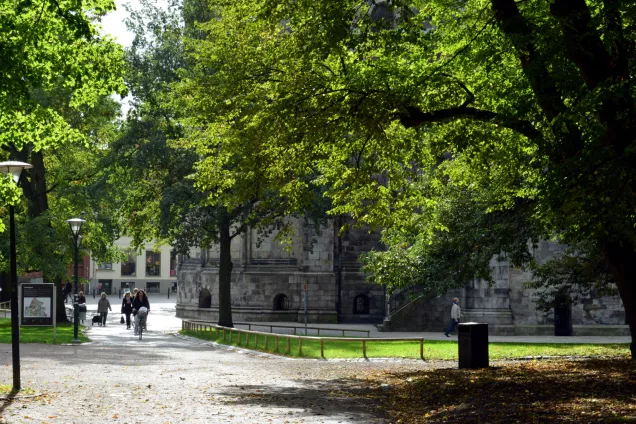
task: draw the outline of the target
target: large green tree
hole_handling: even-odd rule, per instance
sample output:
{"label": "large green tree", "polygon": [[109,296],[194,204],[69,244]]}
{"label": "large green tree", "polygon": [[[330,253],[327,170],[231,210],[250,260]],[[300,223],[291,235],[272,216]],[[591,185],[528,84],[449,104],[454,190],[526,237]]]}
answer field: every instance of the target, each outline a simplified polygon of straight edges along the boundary
{"label": "large green tree", "polygon": [[[563,243],[594,242],[614,277],[634,335],[636,331],[636,267],[635,208],[634,88],[636,4],[627,0],[558,0],[548,1],[480,0],[308,1],[240,0],[232,2],[210,0],[216,18],[201,26],[210,36],[195,49],[200,67],[213,70],[206,81],[205,97],[193,98],[214,117],[215,126],[209,138],[192,141],[213,146],[209,139],[232,138],[238,147],[246,134],[257,134],[261,142],[251,148],[252,155],[268,165],[266,174],[272,178],[321,170],[320,183],[329,182],[336,212],[349,212],[360,219],[399,232],[417,226],[423,243],[434,243],[436,232],[449,230],[440,220],[448,200],[445,183],[471,192],[486,188],[489,198],[473,204],[485,212],[511,210],[522,204],[536,235],[558,237]],[[451,165],[440,166],[438,159],[447,153]],[[288,177],[286,187],[293,191],[298,181]]]}
{"label": "large green tree", "polygon": [[[25,172],[19,183],[20,196],[7,179],[2,179],[3,192],[12,194],[2,198],[3,206],[10,202],[17,205],[20,243],[18,255],[20,271],[41,270],[47,280],[58,280],[65,277],[72,257],[65,220],[85,209],[91,222],[83,245],[99,255],[107,255],[109,242],[115,237],[114,226],[103,201],[108,195],[93,196],[99,170],[95,168],[98,160],[114,131],[114,123],[117,118],[117,105],[108,96],[114,92],[125,93],[122,76],[123,64],[123,49],[111,39],[98,36],[96,19],[114,7],[114,2],[106,0],[76,1],[0,1],[0,157],[4,160],[18,160],[31,163],[33,168]],[[3,248],[2,270],[6,268],[7,255]],[[9,236],[5,233],[2,238],[3,246]]]}
{"label": "large green tree", "polygon": [[[171,2],[169,9],[161,9],[144,0],[141,10],[133,11],[128,26],[137,35],[127,55],[127,83],[133,95],[133,104],[122,136],[113,147],[111,164],[117,174],[116,183],[124,199],[121,214],[136,245],[152,239],[168,243],[179,253],[186,254],[195,246],[208,249],[215,244],[219,246],[219,324],[232,327],[231,289],[232,261],[230,250],[232,240],[250,228],[255,229],[262,235],[275,232],[282,238],[290,228],[287,217],[296,213],[288,209],[285,196],[261,179],[258,160],[224,151],[220,146],[203,149],[193,146],[185,136],[210,125],[209,116],[189,99],[199,96],[199,85],[211,70],[198,67],[196,55],[188,53],[188,44],[196,45],[206,34],[195,25],[212,17],[205,1],[189,0]],[[317,227],[320,217],[314,216],[313,222]],[[200,179],[192,179],[198,168]]]}

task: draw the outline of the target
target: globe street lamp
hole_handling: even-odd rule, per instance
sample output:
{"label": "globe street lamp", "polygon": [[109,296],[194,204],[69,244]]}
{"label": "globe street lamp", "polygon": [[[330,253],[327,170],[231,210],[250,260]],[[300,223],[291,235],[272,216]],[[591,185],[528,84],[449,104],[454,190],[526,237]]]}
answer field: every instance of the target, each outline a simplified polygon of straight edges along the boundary
{"label": "globe street lamp", "polygon": [[74,242],[74,290],[73,303],[74,315],[73,313],[74,321],[74,334],[73,343],[79,343],[78,332],[79,321],[78,288],[79,279],[78,274],[78,254],[81,241],[81,237],[80,233],[82,225],[86,220],[79,218],[73,218],[65,221],[69,223],[69,225]]}
{"label": "globe street lamp", "polygon": [[[12,346],[13,385],[13,391],[19,391],[21,387],[20,378],[19,330],[20,328],[19,321],[17,279],[17,269],[14,208],[12,204],[9,205],[10,219],[10,273],[11,295],[10,303],[11,307]],[[11,161],[0,162],[0,172],[4,174],[11,174],[15,183],[18,184],[21,174],[24,169],[32,168],[32,165],[23,162]]]}

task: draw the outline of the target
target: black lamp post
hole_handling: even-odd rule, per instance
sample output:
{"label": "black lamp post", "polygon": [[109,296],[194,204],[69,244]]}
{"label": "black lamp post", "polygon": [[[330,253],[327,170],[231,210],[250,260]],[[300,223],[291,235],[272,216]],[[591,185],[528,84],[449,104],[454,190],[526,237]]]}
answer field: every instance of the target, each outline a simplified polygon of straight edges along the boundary
{"label": "black lamp post", "polygon": [[[9,206],[10,216],[10,273],[11,295],[10,303],[11,307],[12,346],[13,385],[13,391],[19,391],[21,387],[20,376],[19,332],[20,327],[19,322],[18,299],[17,268],[15,230],[14,208],[11,203]],[[24,169],[32,168],[32,165],[23,162],[9,161],[0,163],[0,172],[7,174],[11,174],[15,183],[18,184],[21,174]]]}
{"label": "black lamp post", "polygon": [[73,218],[65,221],[69,223],[74,243],[74,294],[73,298],[74,320],[74,334],[73,343],[79,343],[78,332],[79,321],[78,296],[79,291],[78,262],[78,256],[81,239],[80,233],[82,225],[86,220],[79,218]]}

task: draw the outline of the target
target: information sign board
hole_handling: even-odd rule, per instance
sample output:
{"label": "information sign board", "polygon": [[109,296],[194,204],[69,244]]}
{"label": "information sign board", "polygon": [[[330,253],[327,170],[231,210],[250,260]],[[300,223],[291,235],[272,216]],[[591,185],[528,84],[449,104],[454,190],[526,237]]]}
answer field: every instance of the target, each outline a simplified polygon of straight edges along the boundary
{"label": "information sign board", "polygon": [[22,308],[21,321],[21,325],[26,326],[54,326],[54,284],[21,284],[21,302]]}

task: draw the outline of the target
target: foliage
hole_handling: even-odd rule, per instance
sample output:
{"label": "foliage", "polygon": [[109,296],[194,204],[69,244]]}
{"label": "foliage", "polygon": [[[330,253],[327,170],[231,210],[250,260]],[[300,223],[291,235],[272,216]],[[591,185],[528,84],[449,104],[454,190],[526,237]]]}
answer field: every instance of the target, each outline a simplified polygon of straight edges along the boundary
{"label": "foliage", "polygon": [[[472,270],[483,277],[488,256],[501,250],[513,256],[528,239],[557,238],[565,244],[593,243],[612,272],[629,317],[636,317],[636,237],[634,232],[636,199],[634,86],[636,5],[632,2],[607,0],[532,2],[508,0],[396,0],[391,2],[347,0],[277,2],[272,0],[210,1],[216,18],[200,26],[209,36],[192,47],[202,73],[206,99],[200,106],[215,122],[190,138],[201,145],[200,155],[217,148],[225,154],[196,170],[202,182],[221,177],[222,161],[242,153],[264,165],[262,179],[282,182],[281,191],[293,195],[306,187],[302,176],[317,175],[313,182],[324,186],[334,204],[331,213],[348,213],[361,222],[384,229],[390,252],[373,254],[370,263],[374,270],[396,274],[374,276],[396,286],[425,281],[440,292],[452,278],[439,261],[448,255],[446,265],[464,279]],[[501,212],[528,229],[517,234],[517,243],[501,237],[514,228],[504,222],[504,229],[461,225],[462,210],[448,205],[459,197],[479,211],[469,222],[496,223]],[[412,264],[432,266],[432,271],[404,270],[390,264]],[[185,100],[195,105],[204,98],[192,90],[181,92]],[[229,178],[226,188],[241,181]],[[230,148],[216,140],[232,140]]]}
{"label": "foliage", "polygon": [[[23,173],[20,183],[21,195],[2,196],[2,204],[15,203],[17,216],[18,258],[20,271],[41,270],[47,279],[55,280],[65,276],[72,258],[68,225],[63,221],[85,210],[89,221],[84,230],[84,245],[100,256],[108,255],[108,245],[117,234],[108,205],[110,196],[99,189],[99,157],[113,135],[119,107],[109,96],[114,92],[125,93],[122,76],[122,47],[109,38],[98,36],[97,23],[100,16],[114,8],[114,3],[108,0],[70,1],[3,1],[0,5],[0,144],[3,160],[17,160],[31,163],[34,168]],[[0,264],[2,270],[7,269],[8,234],[4,233],[1,239],[3,259]],[[6,194],[4,178],[1,191]]]}

